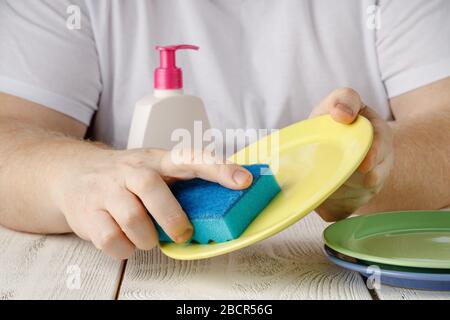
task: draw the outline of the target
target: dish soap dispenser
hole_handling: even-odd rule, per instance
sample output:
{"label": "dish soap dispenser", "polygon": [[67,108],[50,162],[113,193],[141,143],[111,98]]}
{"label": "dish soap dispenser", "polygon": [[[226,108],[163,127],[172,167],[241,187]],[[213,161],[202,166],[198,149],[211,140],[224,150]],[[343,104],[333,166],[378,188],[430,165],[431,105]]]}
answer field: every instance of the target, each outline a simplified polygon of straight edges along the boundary
{"label": "dish soap dispenser", "polygon": [[206,112],[202,100],[195,96],[183,94],[183,85],[182,70],[176,66],[176,51],[182,49],[189,49],[198,50],[199,47],[191,45],[176,45],[172,46],[157,46],[155,50],[159,50],[160,56],[160,66],[154,70],[154,93],[139,100],[135,107],[130,130],[127,149],[140,148],[159,148],[169,150],[173,148],[179,141],[172,141],[172,135],[176,129],[184,129],[190,133],[191,141],[188,143],[193,143],[194,135],[194,123],[201,120],[201,125],[202,131],[208,129],[210,126]]}

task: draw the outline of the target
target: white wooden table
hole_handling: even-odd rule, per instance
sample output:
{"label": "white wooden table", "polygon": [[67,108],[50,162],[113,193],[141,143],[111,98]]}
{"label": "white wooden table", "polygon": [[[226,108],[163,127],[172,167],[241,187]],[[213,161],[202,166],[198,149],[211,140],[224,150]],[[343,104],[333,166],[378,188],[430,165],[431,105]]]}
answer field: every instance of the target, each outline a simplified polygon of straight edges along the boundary
{"label": "white wooden table", "polygon": [[322,231],[326,225],[313,213],[295,225],[276,236],[237,252],[211,259],[196,261],[178,261],[167,258],[156,249],[149,252],[138,252],[126,263],[116,261],[96,250],[94,246],[72,235],[56,236],[31,235],[0,228],[0,299],[270,299],[450,299],[450,293],[412,290],[383,286],[378,290],[369,290],[360,274],[341,269],[328,262],[322,252]]}

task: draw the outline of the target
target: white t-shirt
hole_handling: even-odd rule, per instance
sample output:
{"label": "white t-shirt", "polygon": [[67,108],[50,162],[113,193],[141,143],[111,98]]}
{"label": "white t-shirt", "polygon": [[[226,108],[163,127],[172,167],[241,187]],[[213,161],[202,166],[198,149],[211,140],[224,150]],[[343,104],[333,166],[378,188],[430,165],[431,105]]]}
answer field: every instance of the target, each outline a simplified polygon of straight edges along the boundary
{"label": "white t-shirt", "polygon": [[[211,0],[132,0],[50,0],[46,1],[0,0],[0,90],[44,105],[91,125],[92,137],[120,148],[125,147],[135,101],[153,91],[153,71],[158,63],[158,54],[154,49],[155,45],[187,43],[201,46],[200,52],[179,52],[178,63],[184,70],[185,91],[201,97],[205,103],[212,126],[220,129],[279,128],[306,118],[314,106],[336,87],[351,86],[360,93],[366,103],[374,108],[386,119],[390,119],[389,98],[450,76],[450,1],[446,0]],[[76,26],[72,4],[80,7],[81,13],[80,29],[71,30],[67,25]]]}

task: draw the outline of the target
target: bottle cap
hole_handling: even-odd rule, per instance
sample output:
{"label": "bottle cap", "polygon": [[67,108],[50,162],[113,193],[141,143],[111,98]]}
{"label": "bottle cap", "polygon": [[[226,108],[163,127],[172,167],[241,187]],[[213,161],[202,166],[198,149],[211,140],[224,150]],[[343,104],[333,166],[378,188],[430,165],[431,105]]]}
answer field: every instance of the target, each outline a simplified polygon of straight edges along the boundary
{"label": "bottle cap", "polygon": [[199,46],[189,45],[182,44],[184,45],[160,46],[156,46],[156,50],[159,50],[160,54],[160,66],[155,69],[154,76],[154,88],[157,89],[167,90],[168,89],[179,89],[183,88],[183,84],[182,69],[176,66],[176,51],[182,49],[187,49],[198,50]]}

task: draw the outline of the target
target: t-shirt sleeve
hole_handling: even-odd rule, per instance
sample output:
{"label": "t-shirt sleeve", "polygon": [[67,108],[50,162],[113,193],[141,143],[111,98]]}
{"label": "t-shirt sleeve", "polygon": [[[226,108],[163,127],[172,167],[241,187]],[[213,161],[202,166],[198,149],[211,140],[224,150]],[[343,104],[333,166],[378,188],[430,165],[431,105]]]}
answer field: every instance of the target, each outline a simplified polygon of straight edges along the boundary
{"label": "t-shirt sleeve", "polygon": [[450,76],[450,0],[379,0],[379,7],[380,13],[376,44],[381,76],[386,88],[389,98],[394,97]]}
{"label": "t-shirt sleeve", "polygon": [[85,124],[89,125],[93,115],[97,109],[97,105],[101,89],[101,81],[97,51],[85,4],[82,0],[34,1],[0,0],[0,91],[38,103],[74,118]]}

